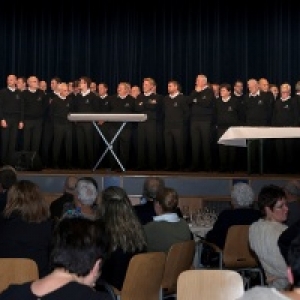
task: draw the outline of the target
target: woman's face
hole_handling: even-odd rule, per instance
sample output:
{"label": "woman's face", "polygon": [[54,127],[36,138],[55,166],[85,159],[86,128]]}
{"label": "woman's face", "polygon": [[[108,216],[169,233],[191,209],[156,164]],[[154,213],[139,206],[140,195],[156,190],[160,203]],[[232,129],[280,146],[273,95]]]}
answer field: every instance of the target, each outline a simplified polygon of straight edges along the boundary
{"label": "woman's face", "polygon": [[280,198],[282,199],[278,199],[276,203],[272,209],[268,207],[266,209],[267,215],[267,219],[274,221],[276,221],[282,223],[287,219],[288,208],[286,203],[286,199],[284,198]]}

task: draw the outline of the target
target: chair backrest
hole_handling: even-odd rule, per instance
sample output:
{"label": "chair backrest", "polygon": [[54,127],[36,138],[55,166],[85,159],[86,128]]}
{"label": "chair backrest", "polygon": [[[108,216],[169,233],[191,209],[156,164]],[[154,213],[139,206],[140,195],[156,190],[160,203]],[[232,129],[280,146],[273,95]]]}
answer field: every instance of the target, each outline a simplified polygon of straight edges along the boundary
{"label": "chair backrest", "polygon": [[250,249],[249,242],[249,229],[250,225],[234,225],[229,228],[226,238],[225,245],[223,251],[223,263],[225,268],[253,268],[259,266],[259,262],[254,252]]}
{"label": "chair backrest", "polygon": [[176,293],[177,284],[177,280],[180,273],[184,271],[192,268],[194,259],[196,246],[194,240],[189,240],[187,241],[179,242],[172,245],[167,254],[165,269],[162,282],[162,287],[164,294],[171,294]]}
{"label": "chair backrest", "polygon": [[163,252],[148,252],[146,253],[141,253],[133,256],[130,261],[128,267],[124,281],[122,289],[120,292],[120,298],[123,300],[159,300],[160,295],[161,285],[163,274],[165,266],[166,254]]}
{"label": "chair backrest", "polygon": [[39,278],[38,268],[36,263],[34,260],[27,258],[0,258],[0,292],[7,288],[10,284],[19,284],[35,280]]}
{"label": "chair backrest", "polygon": [[177,300],[191,300],[200,299],[223,300],[231,300],[236,299],[240,297],[244,294],[244,289],[242,276],[235,271],[229,270],[197,269],[199,270],[191,270],[185,271],[180,274],[178,278],[177,285]]}

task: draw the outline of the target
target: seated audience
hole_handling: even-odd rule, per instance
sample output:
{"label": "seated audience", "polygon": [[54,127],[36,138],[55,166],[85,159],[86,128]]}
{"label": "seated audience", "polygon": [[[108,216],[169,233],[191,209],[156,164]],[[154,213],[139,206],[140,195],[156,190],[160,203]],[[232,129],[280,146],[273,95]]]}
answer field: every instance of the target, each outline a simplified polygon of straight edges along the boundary
{"label": "seated audience", "polygon": [[44,276],[49,273],[49,254],[52,231],[53,224],[51,220],[48,205],[39,188],[36,184],[28,180],[20,180],[9,189],[7,197],[7,203],[2,216],[0,216],[0,257],[21,257],[30,258],[36,261],[38,266],[40,276]]}
{"label": "seated audience", "polygon": [[[260,211],[252,207],[255,200],[255,194],[252,188],[248,183],[243,182],[239,182],[233,185],[231,192],[231,203],[232,209],[225,209],[218,215],[217,219],[212,228],[206,235],[205,240],[216,245],[221,249],[225,248],[224,247],[227,234],[229,228],[234,225],[249,225],[258,220],[261,216]],[[210,265],[210,266],[218,264],[218,255],[208,246],[204,244],[201,256],[201,263],[206,266]]]}
{"label": "seated audience", "polygon": [[11,299],[17,300],[20,299],[66,299],[79,300],[83,299],[106,300],[111,299],[107,294],[95,291],[94,286],[101,273],[101,267],[107,251],[107,239],[103,227],[100,222],[91,220],[84,218],[63,218],[55,228],[53,240],[53,247],[51,253],[51,263],[52,271],[46,276],[35,281],[17,285],[11,285],[0,294],[0,300]]}
{"label": "seated audience", "polygon": [[227,209],[222,211],[219,215],[211,230],[207,233],[206,238],[207,241],[215,244],[221,249],[225,248],[224,247],[227,234],[229,228],[234,225],[247,225],[251,224],[259,219],[261,215],[260,211],[252,207],[255,200],[255,194],[252,188],[248,183],[243,182],[239,182],[233,185],[231,192],[231,203],[232,209]]}
{"label": "seated audience", "polygon": [[140,220],[143,225],[147,223],[152,221],[154,216],[156,215],[154,207],[154,202],[152,201],[156,198],[157,192],[165,187],[165,183],[163,179],[159,177],[149,177],[145,179],[143,187],[143,191],[141,199],[141,204],[135,205],[134,208],[136,213]]}
{"label": "seated audience", "polygon": [[142,225],[136,215],[126,192],[123,188],[116,186],[110,186],[103,191],[99,208],[99,216],[104,222],[106,231],[111,240],[110,251],[110,255],[104,263],[103,265],[101,278],[111,285],[121,291],[129,262],[133,255],[146,251],[146,240]]}
{"label": "seated audience", "polygon": [[76,184],[75,191],[73,199],[73,202],[69,202],[65,203],[63,210],[64,214],[79,215],[83,216],[87,218],[95,219],[96,217],[97,211],[96,211],[98,203],[97,204],[98,196],[98,185],[95,179],[91,177],[82,177],[78,179]]}
{"label": "seated audience", "polygon": [[300,182],[297,180],[292,180],[288,182],[284,188],[286,195],[287,205],[289,210],[288,211],[287,219],[284,223],[289,226],[300,220]]}
{"label": "seated audience", "polygon": [[[149,222],[153,221],[153,217],[157,215],[154,208],[154,204],[153,200],[156,198],[157,192],[165,187],[165,183],[163,179],[160,177],[149,177],[145,179],[143,187],[143,191],[141,199],[141,204],[135,205],[134,208],[136,213],[139,218],[143,226]],[[175,212],[179,215],[178,216],[182,218],[182,213],[179,207],[177,207]]]}
{"label": "seated audience", "polygon": [[280,235],[288,227],[282,223],[286,220],[288,212],[284,189],[275,185],[268,185],[261,188],[258,197],[258,206],[263,216],[262,218],[252,224],[249,229],[249,240],[250,246],[257,255],[266,275],[267,284],[271,287],[279,289],[286,289],[288,282],[286,271],[287,266],[278,246],[278,239]]}
{"label": "seated audience", "polygon": [[168,252],[171,246],[175,243],[185,241],[191,239],[191,232],[188,223],[183,219],[178,217],[176,210],[178,206],[179,197],[177,193],[173,188],[166,187],[160,190],[159,190],[154,201],[154,208],[157,215],[153,217],[153,221],[148,223],[144,225],[144,229],[146,234],[147,246],[147,251],[151,252],[160,251]]}
{"label": "seated audience", "polygon": [[0,212],[3,212],[4,209],[7,201],[7,194],[8,190],[13,184],[17,182],[17,174],[16,169],[9,165],[5,165],[7,166],[3,166],[0,170]]}
{"label": "seated audience", "polygon": [[297,237],[293,240],[289,248],[288,254],[288,258],[287,277],[290,285],[289,289],[280,291],[274,288],[263,286],[256,286],[246,291],[243,296],[238,299],[241,300],[264,299],[270,299],[274,300],[279,299],[283,300],[294,299],[300,299],[300,255],[299,257],[300,249],[300,236],[298,232]]}
{"label": "seated audience", "polygon": [[64,205],[67,203],[72,203],[74,200],[74,196],[76,185],[78,179],[76,176],[72,175],[66,177],[65,181],[63,194],[58,198],[51,203],[50,206],[50,210],[51,218],[55,220],[60,219],[63,213]]}

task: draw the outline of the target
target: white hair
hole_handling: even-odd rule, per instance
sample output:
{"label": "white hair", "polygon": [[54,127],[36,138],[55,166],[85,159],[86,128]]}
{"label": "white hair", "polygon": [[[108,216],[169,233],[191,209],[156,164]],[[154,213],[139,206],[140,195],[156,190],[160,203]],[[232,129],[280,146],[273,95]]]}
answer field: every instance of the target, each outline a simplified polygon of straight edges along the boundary
{"label": "white hair", "polygon": [[93,183],[88,180],[79,180],[77,183],[76,187],[77,197],[80,202],[85,205],[92,205],[96,201],[98,194],[98,193],[97,189]]}
{"label": "white hair", "polygon": [[231,198],[234,202],[236,204],[239,206],[244,207],[249,207],[254,202],[255,194],[252,188],[248,183],[243,182],[239,182],[235,184],[234,184],[233,188],[231,192]]}

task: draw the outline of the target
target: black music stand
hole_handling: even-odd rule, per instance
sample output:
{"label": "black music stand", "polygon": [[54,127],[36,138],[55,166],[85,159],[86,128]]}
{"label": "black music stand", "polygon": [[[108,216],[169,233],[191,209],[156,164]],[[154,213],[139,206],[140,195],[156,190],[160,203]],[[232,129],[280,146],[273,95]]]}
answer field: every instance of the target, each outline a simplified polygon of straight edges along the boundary
{"label": "black music stand", "polygon": [[[125,126],[129,122],[142,122],[148,119],[146,114],[92,114],[76,113],[72,113],[68,115],[68,121],[81,122],[86,122],[91,121],[99,134],[107,146],[105,150],[95,165],[92,171],[95,171],[109,150],[111,152],[123,172],[126,170],[119,159],[113,149],[113,144]],[[110,142],[107,140],[99,127],[96,122],[100,121],[109,122],[120,122],[122,123],[114,136]]]}

